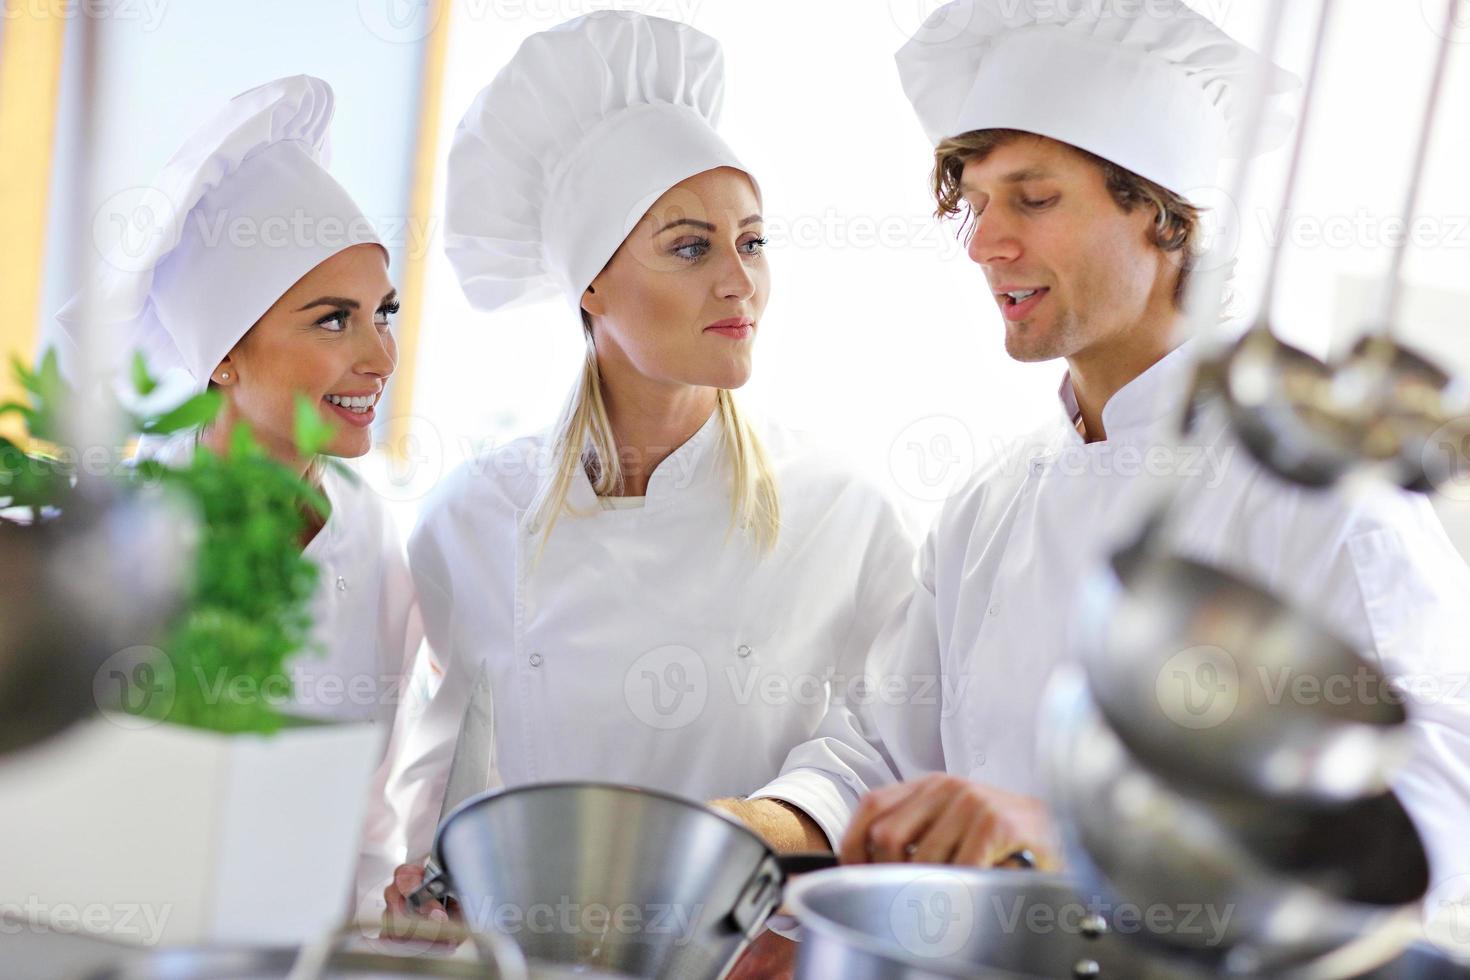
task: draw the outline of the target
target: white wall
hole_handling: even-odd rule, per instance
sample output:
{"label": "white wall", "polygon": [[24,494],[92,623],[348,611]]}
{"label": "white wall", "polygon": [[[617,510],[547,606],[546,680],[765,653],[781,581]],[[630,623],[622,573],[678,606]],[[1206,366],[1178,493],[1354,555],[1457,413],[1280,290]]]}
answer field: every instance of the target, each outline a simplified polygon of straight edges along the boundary
{"label": "white wall", "polygon": [[[423,6],[388,0],[252,0],[248,4],[211,0],[115,0],[108,16],[92,19],[96,102],[82,114],[84,52],[80,18],[68,24],[40,335],[46,343],[55,313],[79,286],[83,258],[96,262],[91,239],[93,216],[108,197],[149,182],[192,131],[234,95],[278,77],[302,73],[317,75],[331,84],[338,98],[333,126],[333,172],[369,216],[382,223],[405,213],[418,97],[425,15]],[[92,161],[90,178],[79,162],[84,146]],[[388,18],[388,4],[400,11],[403,21]],[[402,248],[394,247],[393,266],[401,267]],[[83,145],[82,125],[91,126]]]}
{"label": "white wall", "polygon": [[[578,368],[581,344],[577,322],[557,303],[487,317],[468,310],[439,244],[444,155],[462,111],[527,35],[592,9],[618,5],[687,21],[724,42],[728,72],[724,132],[761,178],[775,288],[758,346],[756,377],[743,395],[759,407],[844,445],[923,516],[933,512],[946,491],[1004,438],[1046,417],[1062,367],[1011,363],[1000,346],[1001,325],[978,269],[966,261],[951,232],[929,219],[928,148],[897,83],[891,55],[939,0],[456,0],[440,136],[440,166],[415,404],[395,407],[416,417],[409,461],[375,474],[407,525],[430,486],[478,444],[499,442],[552,421]],[[270,77],[305,70],[327,77],[339,94],[334,171],[373,215],[400,215],[408,176],[421,39],[427,28],[423,0],[256,0],[250,4],[162,0],[154,23],[143,0],[135,0],[131,22],[119,16],[99,24],[102,99],[95,145],[105,161],[99,193],[146,180],[190,128],[225,97]],[[1322,107],[1310,131],[1306,167],[1291,221],[1275,318],[1288,337],[1322,351],[1342,345],[1364,316],[1362,282],[1375,283],[1387,265],[1385,220],[1397,214],[1443,0],[1343,0],[1330,41]],[[1433,290],[1448,320],[1412,332],[1415,339],[1453,353],[1459,370],[1470,370],[1470,349],[1446,343],[1470,306],[1470,126],[1469,23],[1462,29],[1423,209],[1429,246],[1413,251],[1407,271],[1414,285]],[[1255,192],[1236,204],[1242,215],[1237,309],[1249,315],[1257,300],[1266,245],[1280,225],[1275,212],[1285,149],[1261,158]],[[1264,0],[1194,0],[1195,6],[1244,41],[1259,44]],[[1314,5],[1292,2],[1280,63],[1302,70]],[[66,268],[53,262],[46,307],[52,311],[71,290]],[[84,227],[76,200],[59,193],[57,227]]]}
{"label": "white wall", "polygon": [[[526,35],[603,5],[631,7],[689,22],[724,42],[728,75],[723,131],[761,178],[772,241],[773,294],[757,350],[757,372],[745,394],[766,410],[842,442],[922,513],[931,513],[950,482],[933,480],[944,471],[957,476],[993,452],[998,440],[1042,419],[1051,409],[1060,365],[1015,365],[1002,352],[999,316],[951,233],[929,220],[928,148],[897,83],[891,57],[934,0],[865,0],[861,3],[683,0],[612,3],[463,0],[456,9],[441,137],[447,143],[463,109]],[[1285,255],[1283,288],[1275,309],[1286,334],[1321,351],[1356,318],[1333,303],[1341,277],[1378,277],[1387,263],[1379,222],[1397,211],[1432,47],[1436,0],[1342,4],[1323,70],[1324,108],[1316,115]],[[577,322],[559,305],[487,316],[469,311],[439,248],[432,253],[417,414],[426,421],[420,464],[427,473],[445,469],[477,442],[502,440],[552,420],[580,362]],[[1424,207],[1448,240],[1411,258],[1413,280],[1461,291],[1470,266],[1470,230],[1451,235],[1452,215],[1470,215],[1470,189],[1459,177],[1470,163],[1470,131],[1462,126],[1441,133]],[[1248,314],[1257,300],[1266,243],[1272,235],[1285,148],[1261,159],[1256,194],[1244,200],[1237,307]],[[1198,8],[1245,41],[1259,44],[1265,7],[1259,0],[1199,0]],[[1291,4],[1280,62],[1296,71],[1304,68],[1313,13],[1308,4]],[[1460,58],[1443,118],[1463,120],[1470,105],[1470,71]],[[1347,222],[1347,239],[1313,242],[1314,228],[1336,235]]]}

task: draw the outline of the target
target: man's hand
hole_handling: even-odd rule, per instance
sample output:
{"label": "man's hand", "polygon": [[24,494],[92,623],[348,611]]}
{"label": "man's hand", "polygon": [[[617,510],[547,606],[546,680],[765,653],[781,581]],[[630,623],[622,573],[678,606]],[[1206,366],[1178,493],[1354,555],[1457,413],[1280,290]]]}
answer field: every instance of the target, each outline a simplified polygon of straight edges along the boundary
{"label": "man's hand", "polygon": [[932,774],[921,778],[876,790],[862,799],[840,847],[842,863],[891,862],[935,863],[989,867],[1001,864],[1022,850],[1031,851],[1038,868],[1053,869],[1060,865],[1052,821],[1042,801],[950,775]]}
{"label": "man's hand", "polygon": [[384,890],[386,905],[382,934],[386,938],[413,936],[413,926],[424,921],[464,923],[458,907],[451,903],[450,910],[436,900],[431,900],[417,913],[409,904],[408,897],[423,883],[424,867],[412,864],[406,864],[396,867],[392,881]]}

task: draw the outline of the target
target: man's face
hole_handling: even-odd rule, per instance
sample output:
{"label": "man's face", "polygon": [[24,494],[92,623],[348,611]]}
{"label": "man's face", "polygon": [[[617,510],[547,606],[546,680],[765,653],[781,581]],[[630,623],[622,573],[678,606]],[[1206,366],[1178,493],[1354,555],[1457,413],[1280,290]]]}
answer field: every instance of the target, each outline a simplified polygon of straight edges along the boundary
{"label": "man's face", "polygon": [[1149,238],[1155,211],[1145,206],[1126,213],[1111,196],[1101,168],[1066,144],[1038,136],[1008,140],[982,159],[970,160],[963,169],[961,190],[972,220],[966,254],[982,267],[1006,324],[1005,346],[1010,357],[1029,362],[1076,356],[1115,341],[1160,312],[1160,303],[1172,305],[1172,262]]}

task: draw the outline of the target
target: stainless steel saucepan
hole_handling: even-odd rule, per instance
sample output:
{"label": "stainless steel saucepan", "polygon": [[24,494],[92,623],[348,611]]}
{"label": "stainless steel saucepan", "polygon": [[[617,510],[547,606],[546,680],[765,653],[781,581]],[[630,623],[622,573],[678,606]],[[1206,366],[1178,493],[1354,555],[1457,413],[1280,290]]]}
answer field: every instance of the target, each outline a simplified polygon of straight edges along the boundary
{"label": "stainless steel saucepan", "polygon": [[[805,876],[791,886],[786,905],[803,923],[797,971],[799,980],[949,980],[956,977],[990,980],[1117,978],[1121,980],[1194,980],[1205,976],[1150,956],[1148,950],[1112,929],[1103,896],[1087,894],[1065,878],[1040,872],[905,864],[843,866]],[[1140,919],[1138,928],[1151,927]]]}
{"label": "stainless steel saucepan", "polygon": [[449,896],[457,900],[466,922],[481,931],[509,935],[533,961],[607,970],[635,976],[697,979],[722,977],[779,905],[789,875],[835,864],[834,854],[778,855],[742,823],[696,802],[652,790],[594,782],[563,782],[530,785],[478,794],[459,805],[440,824],[431,854],[442,873],[426,880],[419,892],[437,899]]}

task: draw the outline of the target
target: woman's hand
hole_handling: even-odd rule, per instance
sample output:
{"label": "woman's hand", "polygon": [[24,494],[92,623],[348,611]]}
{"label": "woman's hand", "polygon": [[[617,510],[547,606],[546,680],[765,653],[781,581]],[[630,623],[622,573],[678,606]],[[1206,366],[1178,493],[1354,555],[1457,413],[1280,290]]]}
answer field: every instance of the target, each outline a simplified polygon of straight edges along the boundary
{"label": "woman's hand", "polygon": [[409,896],[422,885],[425,873],[423,866],[412,864],[402,864],[395,869],[392,882],[384,889],[385,908],[383,928],[383,937],[415,938],[412,934],[413,926],[424,921],[464,923],[456,904],[451,902],[448,909],[437,900],[430,899],[417,911],[413,909],[408,900]]}

